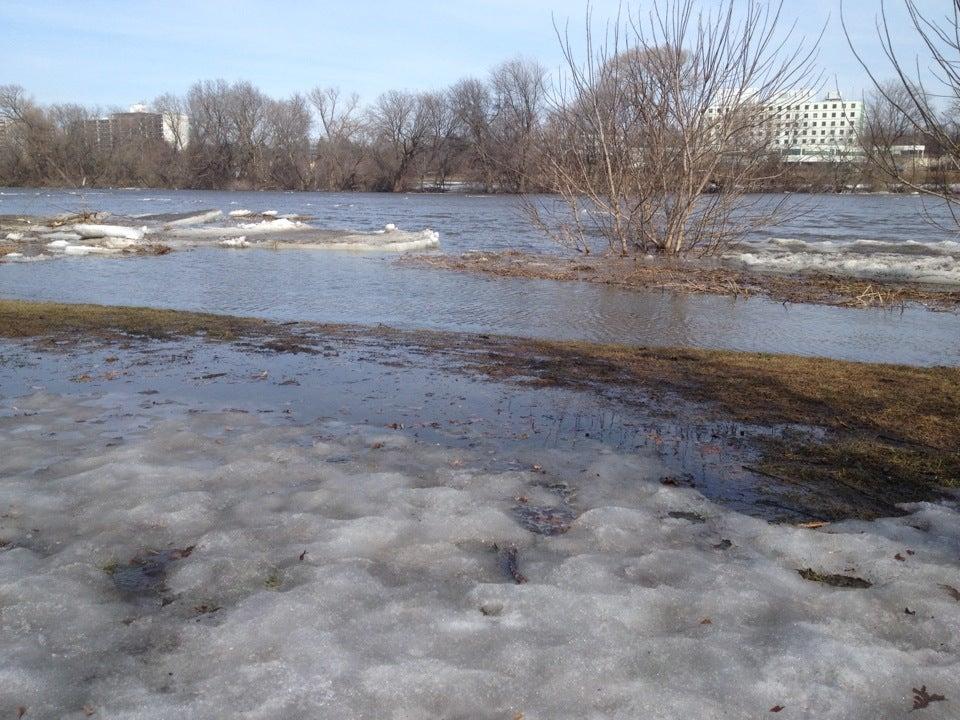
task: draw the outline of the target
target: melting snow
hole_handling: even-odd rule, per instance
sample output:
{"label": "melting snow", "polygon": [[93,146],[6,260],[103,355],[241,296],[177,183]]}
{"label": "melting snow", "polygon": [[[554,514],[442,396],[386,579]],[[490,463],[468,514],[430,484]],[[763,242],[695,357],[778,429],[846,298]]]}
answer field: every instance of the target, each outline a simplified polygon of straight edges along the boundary
{"label": "melting snow", "polygon": [[[960,514],[949,504],[914,504],[906,517],[808,530],[768,524],[715,506],[692,490],[662,486],[653,459],[597,450],[588,471],[564,479],[559,495],[538,473],[477,471],[463,453],[419,443],[399,432],[328,423],[302,427],[268,425],[249,414],[143,410],[117,394],[98,402],[40,394],[0,403],[0,685],[5,709],[26,706],[30,717],[83,717],[85,707],[109,718],[354,718],[767,718],[772,707],[784,707],[784,717],[855,718],[908,717],[913,686],[948,697],[923,712],[931,720],[954,717],[960,694],[960,604],[946,587],[960,588]],[[541,533],[514,510],[521,495],[537,508],[564,507],[556,534]],[[796,571],[810,567],[824,573],[855,574],[874,583],[869,589],[844,590],[805,580]],[[132,412],[122,439],[104,429]],[[526,583],[504,572],[505,557]]]}

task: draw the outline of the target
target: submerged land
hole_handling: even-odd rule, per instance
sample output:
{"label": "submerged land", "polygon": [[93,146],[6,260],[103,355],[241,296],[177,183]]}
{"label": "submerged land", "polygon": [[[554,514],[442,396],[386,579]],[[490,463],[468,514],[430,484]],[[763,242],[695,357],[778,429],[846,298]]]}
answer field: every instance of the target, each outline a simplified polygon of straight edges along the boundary
{"label": "submerged land", "polygon": [[516,251],[499,252],[471,252],[458,255],[444,254],[405,256],[398,261],[407,265],[504,277],[592,283],[631,290],[649,290],[730,296],[739,298],[762,297],[785,303],[808,303],[856,308],[894,308],[912,304],[935,310],[957,310],[960,306],[960,291],[954,287],[919,282],[882,279],[861,279],[842,274],[816,273],[785,273],[763,272],[690,262],[667,262],[638,257],[564,257]]}
{"label": "submerged land", "polygon": [[709,350],[630,347],[418,330],[306,323],[278,323],[257,319],[144,308],[113,307],[0,300],[0,337],[34,342],[38,347],[63,352],[77,342],[119,343],[137,339],[201,338],[210,342],[232,343],[254,352],[321,354],[329,344],[367,347],[382,354],[401,347],[408,353],[404,363],[423,356],[460,372],[530,386],[580,389],[626,402],[657,403],[659,412],[670,414],[680,404],[695,404],[703,415],[753,428],[748,439],[761,455],[746,471],[774,483],[795,486],[806,513],[813,519],[872,518],[898,513],[898,504],[938,499],[960,484],[960,368],[866,364],[819,358]]}

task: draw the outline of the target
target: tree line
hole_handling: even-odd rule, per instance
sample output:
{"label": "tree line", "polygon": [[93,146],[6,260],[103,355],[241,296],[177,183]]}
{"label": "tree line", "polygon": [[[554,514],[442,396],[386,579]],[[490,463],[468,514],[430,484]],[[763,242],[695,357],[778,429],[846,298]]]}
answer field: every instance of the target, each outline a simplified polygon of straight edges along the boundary
{"label": "tree line", "polygon": [[[76,104],[39,105],[19,85],[0,86],[0,183],[11,185],[66,185],[174,187],[204,189],[244,189],[401,191],[415,189],[442,189],[454,177],[483,191],[523,192],[539,188],[535,172],[536,136],[545,115],[547,71],[535,61],[518,58],[498,64],[485,78],[466,78],[446,89],[432,92],[388,91],[365,107],[357,96],[333,87],[320,87],[282,99],[272,98],[249,82],[205,81],[195,83],[185,95],[165,94],[155,99],[150,109],[162,115],[169,141],[133,137],[115,143],[98,142],[92,123],[106,113]],[[189,117],[188,128],[178,120]]]}
{"label": "tree line", "polygon": [[[786,163],[779,137],[792,120],[781,106],[822,82],[816,62],[817,41],[798,35],[777,0],[649,0],[643,11],[618,15],[598,36],[589,13],[574,43],[569,26],[555,27],[565,62],[560,75],[552,78],[537,61],[518,58],[499,64],[485,78],[467,78],[436,92],[387,91],[368,105],[334,87],[321,87],[283,99],[273,99],[248,82],[207,81],[195,83],[186,94],[156,97],[152,109],[163,116],[170,142],[131,136],[105,143],[91,129],[100,112],[75,104],[38,105],[18,86],[0,86],[0,183],[23,185],[71,185],[351,191],[443,190],[454,179],[482,191],[518,193],[531,221],[560,242],[583,253],[602,248],[611,253],[716,254],[747,233],[781,221],[790,211],[788,197],[760,196],[775,190],[845,190],[864,186],[897,187],[946,200],[953,210],[960,197],[960,127],[955,120],[960,103],[960,0],[945,0],[954,10],[942,20],[922,13],[916,0],[904,0],[912,32],[928,52],[930,70],[913,69],[898,58],[885,14],[878,21],[887,68],[863,67],[874,85],[856,146],[840,147],[829,163]],[[938,160],[920,163],[901,148],[923,144]],[[880,80],[881,68],[894,79]]]}

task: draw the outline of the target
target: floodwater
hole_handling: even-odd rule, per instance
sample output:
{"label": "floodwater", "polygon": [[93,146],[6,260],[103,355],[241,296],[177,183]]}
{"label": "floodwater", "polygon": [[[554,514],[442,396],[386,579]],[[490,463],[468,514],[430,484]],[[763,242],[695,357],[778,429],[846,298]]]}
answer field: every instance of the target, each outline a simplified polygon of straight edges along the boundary
{"label": "floodwater", "polygon": [[[0,265],[0,297],[154,306],[294,320],[386,325],[657,346],[699,347],[815,355],[854,360],[919,364],[960,364],[960,315],[912,308],[893,311],[786,305],[766,300],[626,291],[585,284],[483,277],[397,266],[393,255],[311,251],[231,251],[218,248],[199,248],[155,258],[66,258],[55,261]],[[129,214],[193,211],[202,208],[268,210],[310,214],[316,227],[371,230],[392,222],[404,230],[436,229],[444,252],[514,249],[543,252],[557,249],[527,225],[513,198],[458,195],[392,195],[293,193],[244,193],[148,190],[71,192],[10,189],[0,194],[0,214],[46,215],[83,209]],[[953,236],[924,222],[925,206],[919,198],[906,196],[833,196],[804,199],[809,209],[805,217],[751,239],[745,262],[762,267],[838,261],[853,268],[885,268],[949,278],[958,266]]]}

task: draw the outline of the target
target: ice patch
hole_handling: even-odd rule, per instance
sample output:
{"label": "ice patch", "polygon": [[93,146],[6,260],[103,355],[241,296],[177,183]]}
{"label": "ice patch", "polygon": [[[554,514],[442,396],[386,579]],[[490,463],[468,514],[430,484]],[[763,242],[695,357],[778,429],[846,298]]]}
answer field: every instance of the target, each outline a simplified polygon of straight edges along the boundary
{"label": "ice patch", "polygon": [[23,233],[17,232],[9,232],[5,237],[6,240],[11,241],[18,241],[22,240],[24,236]]}
{"label": "ice patch", "polygon": [[65,255],[83,256],[91,254],[110,254],[118,251],[118,249],[98,246],[84,245],[68,245],[62,248]]}
{"label": "ice patch", "polygon": [[242,223],[237,226],[245,230],[261,232],[269,232],[289,230],[299,228],[305,224],[285,218],[278,219],[273,219],[252,223]]}
{"label": "ice patch", "polygon": [[141,240],[144,235],[144,229],[124,226],[112,225],[90,224],[77,224],[72,227],[73,231],[85,239],[92,239],[108,237],[119,238],[123,238],[131,240]]}
{"label": "ice patch", "polygon": [[229,248],[248,248],[252,244],[248,242],[245,236],[240,236],[240,237],[224,239],[218,242],[218,246]]}
{"label": "ice patch", "polygon": [[229,217],[243,217],[251,215],[252,211],[245,209],[236,209],[238,210],[233,210],[229,212]]}

